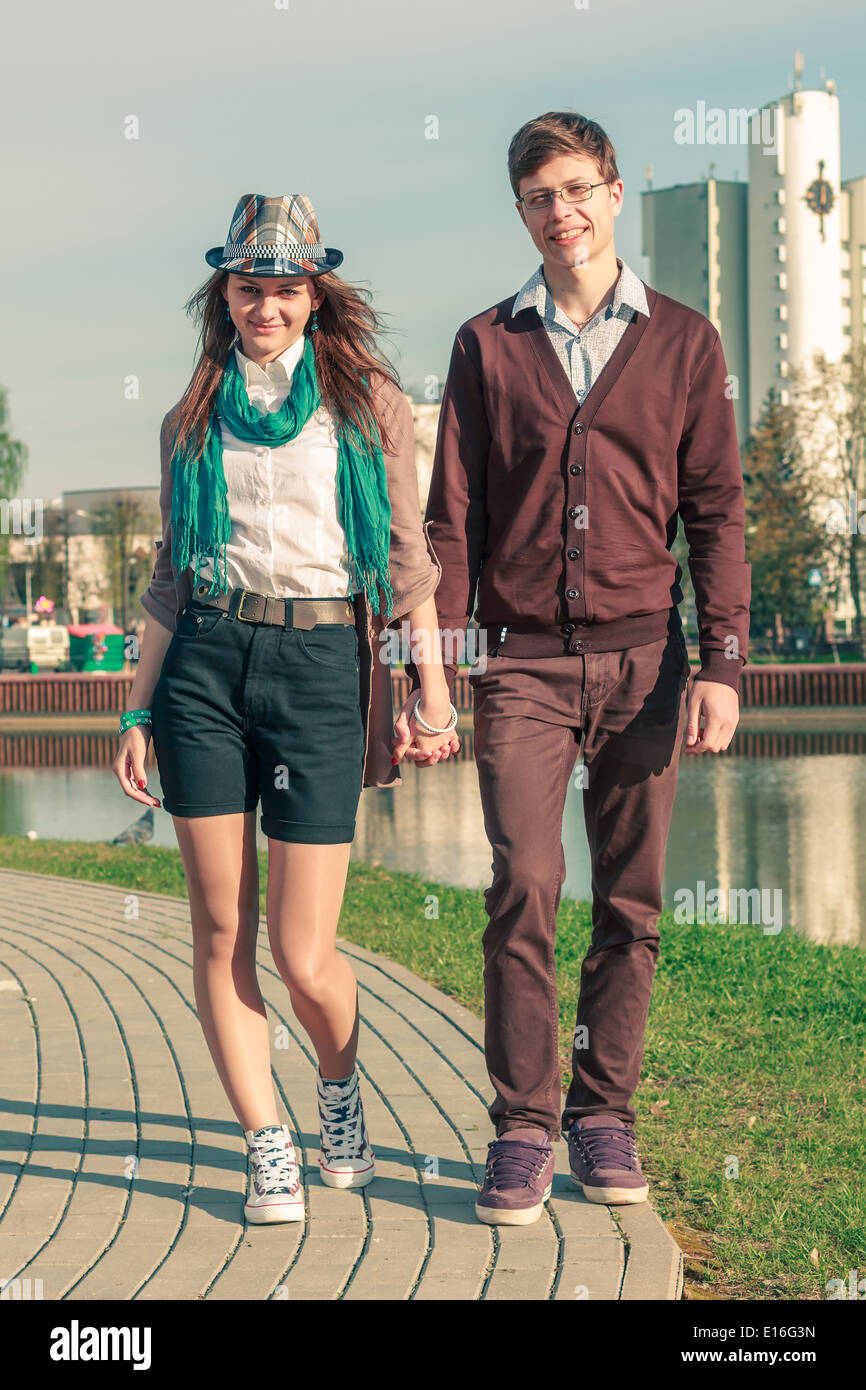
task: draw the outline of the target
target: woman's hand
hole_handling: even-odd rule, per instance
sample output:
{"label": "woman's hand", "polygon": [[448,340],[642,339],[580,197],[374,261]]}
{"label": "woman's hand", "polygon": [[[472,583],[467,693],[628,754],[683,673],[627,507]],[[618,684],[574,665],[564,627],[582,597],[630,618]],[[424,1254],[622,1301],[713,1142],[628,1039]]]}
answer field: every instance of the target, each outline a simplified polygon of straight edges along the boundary
{"label": "woman's hand", "polygon": [[112,770],[117,777],[126,795],[148,806],[160,806],[160,801],[145,790],[146,780],[144,764],[151,733],[149,725],[134,725],[125,731],[121,737],[118,752],[112,764]]}
{"label": "woman's hand", "polygon": [[443,734],[427,733],[414,717],[416,702],[420,704],[420,711],[427,722],[441,727],[449,723],[451,718],[451,708],[448,699],[428,703],[422,694],[420,702],[418,690],[412,692],[404,704],[394,726],[395,734],[392,740],[394,751],[394,762],[399,763],[405,757],[415,762],[416,766],[427,767],[447,758],[460,750],[460,741],[455,729]]}

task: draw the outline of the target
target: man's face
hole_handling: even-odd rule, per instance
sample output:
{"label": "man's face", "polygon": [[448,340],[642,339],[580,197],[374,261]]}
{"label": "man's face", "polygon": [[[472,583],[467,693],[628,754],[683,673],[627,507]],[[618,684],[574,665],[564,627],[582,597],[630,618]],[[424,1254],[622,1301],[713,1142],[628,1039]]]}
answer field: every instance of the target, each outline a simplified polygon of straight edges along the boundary
{"label": "man's face", "polygon": [[[613,184],[594,187],[588,200],[577,203],[565,204],[558,195],[547,208],[533,210],[520,201],[515,205],[545,263],[566,267],[585,266],[596,260],[613,244],[614,220],[622,207],[623,181],[618,180]],[[603,176],[594,159],[579,155],[563,154],[554,157],[520,180],[519,193],[522,197],[532,190],[562,188],[577,183],[598,184]]]}

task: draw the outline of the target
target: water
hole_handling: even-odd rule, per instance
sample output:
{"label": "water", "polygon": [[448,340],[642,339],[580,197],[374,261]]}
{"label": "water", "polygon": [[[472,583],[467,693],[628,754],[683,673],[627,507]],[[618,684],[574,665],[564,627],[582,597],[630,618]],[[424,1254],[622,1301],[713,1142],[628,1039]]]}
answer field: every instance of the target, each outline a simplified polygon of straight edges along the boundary
{"label": "water", "polygon": [[[781,901],[782,920],[815,941],[866,945],[866,889],[862,872],[866,800],[866,759],[861,750],[864,735],[763,734],[751,736],[753,749],[782,747],[782,755],[682,757],[663,886],[665,906],[675,906],[680,890],[723,889],[764,890],[766,906]],[[463,758],[421,771],[405,763],[402,787],[363,791],[351,858],[407,871],[449,884],[483,890],[491,880],[491,853],[484,832],[469,726]],[[125,796],[108,766],[46,766],[76,760],[62,751],[71,739],[60,734],[46,744],[23,739],[2,735],[3,765],[0,769],[0,833],[19,837],[34,829],[40,838],[108,841],[138,818],[143,808]],[[590,873],[580,791],[570,786],[562,827],[567,869],[563,896],[590,898]],[[98,734],[75,741],[78,761],[109,762],[117,746],[114,737]],[[154,845],[176,847],[173,820],[159,807],[154,812]],[[155,763],[148,770],[148,784],[162,797]],[[754,930],[773,934],[771,920],[764,914]],[[12,767],[10,762],[34,760],[35,767]],[[263,851],[268,845],[257,823],[257,839]],[[737,734],[743,750],[749,749],[749,736]]]}

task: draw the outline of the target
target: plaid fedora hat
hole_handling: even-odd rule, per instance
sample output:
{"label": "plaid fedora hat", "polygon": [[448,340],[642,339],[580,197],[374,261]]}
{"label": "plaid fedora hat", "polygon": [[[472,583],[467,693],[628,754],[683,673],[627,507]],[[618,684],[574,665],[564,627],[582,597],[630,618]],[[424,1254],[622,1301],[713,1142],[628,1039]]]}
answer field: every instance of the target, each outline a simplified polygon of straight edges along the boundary
{"label": "plaid fedora hat", "polygon": [[251,275],[276,276],[312,276],[336,269],[343,261],[342,251],[322,246],[316,215],[310,200],[301,193],[271,197],[255,194],[245,194],[237,201],[225,246],[212,248],[205,253],[205,259],[213,268]]}

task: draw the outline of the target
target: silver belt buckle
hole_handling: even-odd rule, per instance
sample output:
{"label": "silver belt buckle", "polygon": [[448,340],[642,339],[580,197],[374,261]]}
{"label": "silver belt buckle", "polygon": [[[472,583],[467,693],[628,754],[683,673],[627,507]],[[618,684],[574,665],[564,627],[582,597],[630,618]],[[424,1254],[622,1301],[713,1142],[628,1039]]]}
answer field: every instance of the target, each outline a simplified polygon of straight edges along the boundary
{"label": "silver belt buckle", "polygon": [[243,606],[245,601],[248,596],[255,596],[252,591],[244,590],[242,592],[242,597],[237,609],[236,617],[243,621],[256,622],[259,620],[252,618],[245,618],[242,612]]}

